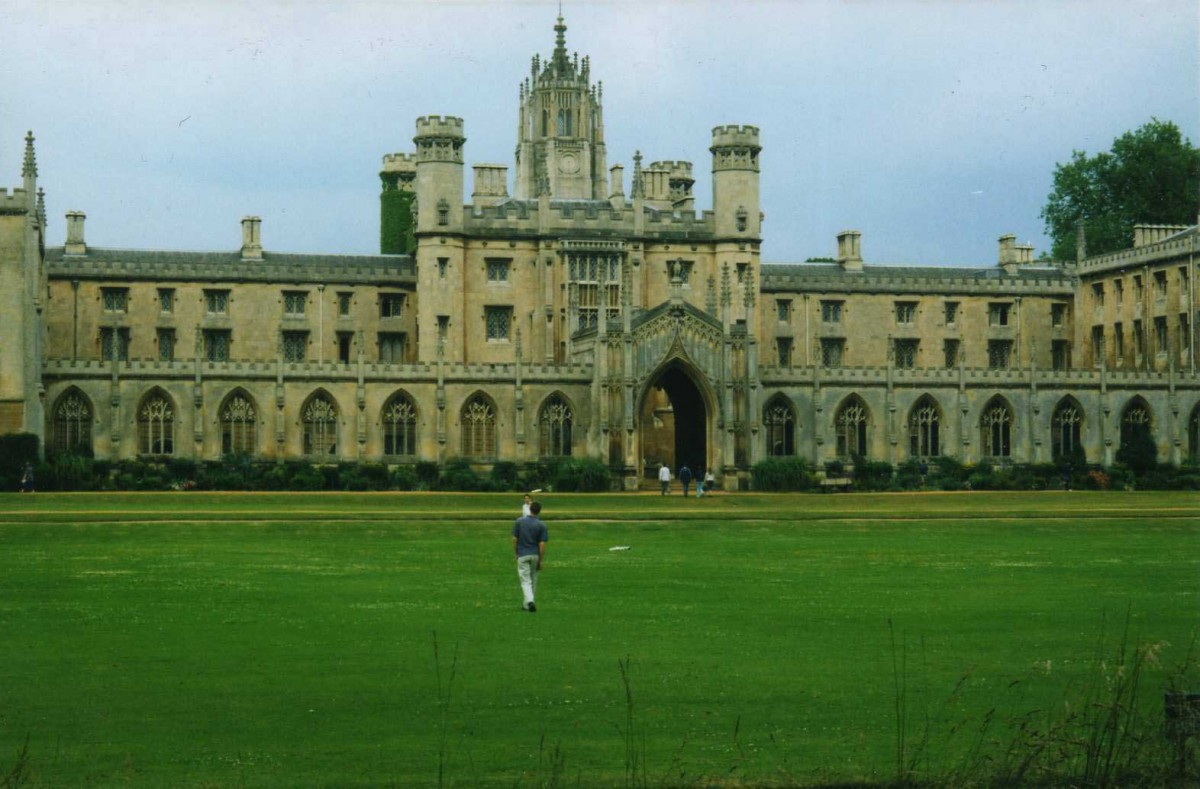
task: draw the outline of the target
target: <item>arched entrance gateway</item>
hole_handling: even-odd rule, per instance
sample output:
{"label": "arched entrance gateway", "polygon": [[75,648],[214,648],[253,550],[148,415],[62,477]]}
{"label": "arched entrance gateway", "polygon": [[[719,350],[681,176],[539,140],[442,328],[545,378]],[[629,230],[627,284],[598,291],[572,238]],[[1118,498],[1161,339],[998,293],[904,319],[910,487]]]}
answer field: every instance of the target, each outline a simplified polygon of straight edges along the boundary
{"label": "arched entrance gateway", "polygon": [[639,412],[639,419],[642,472],[644,478],[656,478],[660,465],[665,462],[675,476],[682,465],[687,465],[695,475],[700,475],[712,465],[708,442],[711,423],[705,398],[692,376],[680,360],[673,360],[662,368],[649,382],[643,395]]}
{"label": "arched entrance gateway", "polygon": [[[757,413],[749,402],[748,371],[754,354],[748,353],[745,329],[733,326],[726,310],[720,320],[675,296],[653,309],[628,318],[626,341],[608,342],[608,355],[602,357],[604,370],[626,370],[626,376],[605,375],[599,384],[597,424],[609,424],[610,448],[619,443],[609,457],[622,457],[624,486],[629,490],[657,477],[661,464],[667,464],[674,476],[683,463],[697,476],[712,469],[719,486],[737,486],[744,468],[737,455],[747,445],[752,424],[744,415]],[[624,431],[612,431],[616,414],[624,414]]]}

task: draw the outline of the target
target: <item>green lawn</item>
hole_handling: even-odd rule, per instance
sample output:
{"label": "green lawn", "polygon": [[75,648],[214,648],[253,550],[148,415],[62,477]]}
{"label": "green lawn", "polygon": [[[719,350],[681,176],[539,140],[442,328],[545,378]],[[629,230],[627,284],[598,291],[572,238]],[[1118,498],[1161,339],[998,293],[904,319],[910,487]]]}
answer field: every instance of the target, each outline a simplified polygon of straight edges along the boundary
{"label": "green lawn", "polygon": [[922,775],[946,775],[1015,741],[1009,726],[1022,719],[1046,729],[1117,674],[1121,641],[1154,648],[1142,671],[1137,705],[1151,729],[1162,719],[1162,694],[1194,648],[1200,620],[1200,506],[1194,493],[719,495],[706,500],[650,495],[545,495],[551,538],[535,614],[523,613],[508,533],[521,498],[486,494],[0,494],[0,786],[28,737],[24,774],[40,786],[465,786],[774,785],[896,778],[899,710],[905,716],[903,759]]}

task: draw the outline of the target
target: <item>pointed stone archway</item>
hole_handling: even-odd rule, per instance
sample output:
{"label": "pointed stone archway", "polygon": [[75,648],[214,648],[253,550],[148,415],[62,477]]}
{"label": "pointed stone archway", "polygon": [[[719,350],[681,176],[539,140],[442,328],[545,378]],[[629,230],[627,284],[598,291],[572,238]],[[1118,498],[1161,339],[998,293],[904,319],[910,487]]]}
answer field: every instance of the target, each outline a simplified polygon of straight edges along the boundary
{"label": "pointed stone archway", "polygon": [[625,487],[632,490],[657,477],[661,463],[667,463],[675,475],[681,463],[686,463],[696,476],[711,468],[720,478],[726,471],[734,453],[728,413],[731,408],[727,383],[731,381],[729,344],[723,326],[716,318],[677,298],[632,318],[623,352],[627,373],[623,395],[627,429],[624,437]]}
{"label": "pointed stone archway", "polygon": [[666,463],[674,476],[685,463],[696,476],[709,468],[716,468],[714,442],[710,440],[714,425],[712,396],[700,375],[680,358],[673,358],[647,379],[638,407],[639,443],[642,479],[656,479],[660,463]]}

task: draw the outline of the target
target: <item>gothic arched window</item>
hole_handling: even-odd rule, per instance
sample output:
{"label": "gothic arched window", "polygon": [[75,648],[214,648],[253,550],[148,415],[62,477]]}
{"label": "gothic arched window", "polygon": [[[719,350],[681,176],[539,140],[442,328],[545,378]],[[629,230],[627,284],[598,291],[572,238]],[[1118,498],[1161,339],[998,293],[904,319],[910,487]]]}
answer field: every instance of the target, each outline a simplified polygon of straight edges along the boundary
{"label": "gothic arched window", "polygon": [[923,395],[914,405],[909,415],[910,456],[920,458],[936,457],[940,455],[940,427],[941,411],[935,399],[928,395]]}
{"label": "gothic arched window", "polygon": [[462,436],[462,456],[470,458],[491,458],[495,456],[496,436],[496,410],[490,399],[481,393],[473,396],[464,404],[460,417]]}
{"label": "gothic arched window", "polygon": [[398,392],[391,397],[383,407],[382,415],[384,448],[384,455],[409,456],[416,454],[416,407],[412,399],[405,392]]}
{"label": "gothic arched window", "polygon": [[845,400],[835,417],[835,428],[837,435],[837,453],[840,458],[867,457],[868,440],[869,412],[864,402],[855,394]]}
{"label": "gothic arched window", "polygon": [[793,409],[785,396],[777,395],[770,400],[764,408],[763,419],[766,442],[766,451],[769,456],[790,456],[795,455],[795,417]]}
{"label": "gothic arched window", "polygon": [[1128,404],[1122,413],[1120,424],[1120,442],[1116,460],[1135,467],[1145,464],[1152,465],[1157,458],[1157,449],[1153,435],[1153,417],[1149,405],[1140,397],[1134,397]]}
{"label": "gothic arched window", "polygon": [[985,407],[980,420],[982,453],[984,458],[1006,458],[1011,456],[1011,450],[1012,412],[1006,401],[999,397],[994,397]]}
{"label": "gothic arched window", "polygon": [[141,455],[173,455],[173,448],[175,421],[174,407],[170,399],[163,391],[155,389],[145,396],[137,410],[138,438],[138,450]]}
{"label": "gothic arched window", "polygon": [[324,392],[319,392],[311,397],[302,409],[303,443],[303,453],[307,455],[326,456],[335,456],[337,452],[338,415],[336,405]]}
{"label": "gothic arched window", "polygon": [[561,394],[555,394],[548,398],[542,407],[539,414],[540,439],[539,454],[544,457],[559,456],[568,456],[572,455],[573,433],[573,413],[570,405]]}
{"label": "gothic arched window", "polygon": [[1052,458],[1056,460],[1064,459],[1082,453],[1082,431],[1083,413],[1082,409],[1074,399],[1068,397],[1059,402],[1052,415],[1051,422],[1052,431],[1051,440]]}
{"label": "gothic arched window", "polygon": [[51,446],[54,452],[91,456],[93,450],[92,443],[92,406],[84,394],[76,388],[70,388],[58,401],[52,415],[52,431]]}
{"label": "gothic arched window", "polygon": [[219,410],[222,440],[222,452],[227,455],[236,454],[250,455],[255,453],[257,448],[257,412],[251,397],[239,388],[228,396]]}

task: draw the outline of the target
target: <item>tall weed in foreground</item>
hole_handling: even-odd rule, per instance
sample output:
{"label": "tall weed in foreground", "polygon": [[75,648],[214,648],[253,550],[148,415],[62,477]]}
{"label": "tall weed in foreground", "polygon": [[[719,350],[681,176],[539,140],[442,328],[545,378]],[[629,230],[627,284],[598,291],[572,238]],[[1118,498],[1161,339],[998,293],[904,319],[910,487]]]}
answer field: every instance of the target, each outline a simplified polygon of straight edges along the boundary
{"label": "tall weed in foreground", "polygon": [[0,777],[0,788],[5,789],[15,789],[29,784],[32,779],[30,769],[29,738],[27,734],[25,740],[17,752],[16,760],[12,767]]}
{"label": "tall weed in foreground", "polygon": [[565,769],[565,757],[560,744],[556,743],[548,749],[547,736],[543,734],[539,743],[539,771],[545,774],[545,778],[537,781],[536,785],[545,789],[556,789],[562,785]]}
{"label": "tall weed in foreground", "polygon": [[[941,713],[931,715],[927,704],[919,722],[912,711],[907,644],[888,619],[893,663],[896,775],[893,786],[1082,786],[1087,787],[1200,785],[1200,732],[1185,719],[1181,727],[1168,726],[1161,716],[1147,715],[1142,701],[1150,672],[1161,670],[1160,656],[1168,643],[1140,644],[1131,637],[1128,611],[1122,637],[1110,648],[1103,628],[1091,664],[1091,673],[1079,687],[1067,691],[1059,707],[1018,712],[1003,720],[994,706],[979,720],[944,724],[944,728],[935,728],[935,720],[947,720]],[[1191,649],[1181,665],[1163,674],[1166,694],[1181,697],[1189,682],[1196,680]],[[944,711],[956,707],[972,674],[962,675],[942,706]],[[1022,687],[1037,682],[1035,674],[1009,682],[1006,691],[1020,693]],[[1050,664],[1036,671],[1049,673]],[[971,738],[965,744],[960,741],[964,734]]]}
{"label": "tall weed in foreground", "polygon": [[[1012,723],[1008,747],[991,771],[995,780],[1012,785],[1027,783],[1090,786],[1187,785],[1200,778],[1194,771],[1194,759],[1173,757],[1161,713],[1147,718],[1140,700],[1145,690],[1147,670],[1161,670],[1159,655],[1168,645],[1164,642],[1140,644],[1130,636],[1130,615],[1127,611],[1124,629],[1115,647],[1106,647],[1107,638],[1103,629],[1092,662],[1092,674],[1075,694],[1068,693],[1059,711],[1043,715],[1037,710],[1015,718]],[[1168,685],[1183,683],[1192,670],[1187,662],[1165,680]],[[1195,750],[1195,741],[1183,746]]]}
{"label": "tall weed in foreground", "polygon": [[646,773],[645,753],[646,747],[644,732],[638,732],[635,726],[634,703],[630,670],[631,666],[631,658],[627,657],[618,663],[625,692],[625,714],[624,729],[618,727],[623,737],[625,756],[625,787],[648,787],[648,777]]}
{"label": "tall weed in foreground", "polygon": [[437,786],[443,788],[446,784],[446,775],[449,757],[449,733],[448,722],[454,682],[457,672],[457,643],[449,665],[449,674],[443,687],[442,667],[437,632],[432,634],[437,698],[439,713],[439,722]]}

